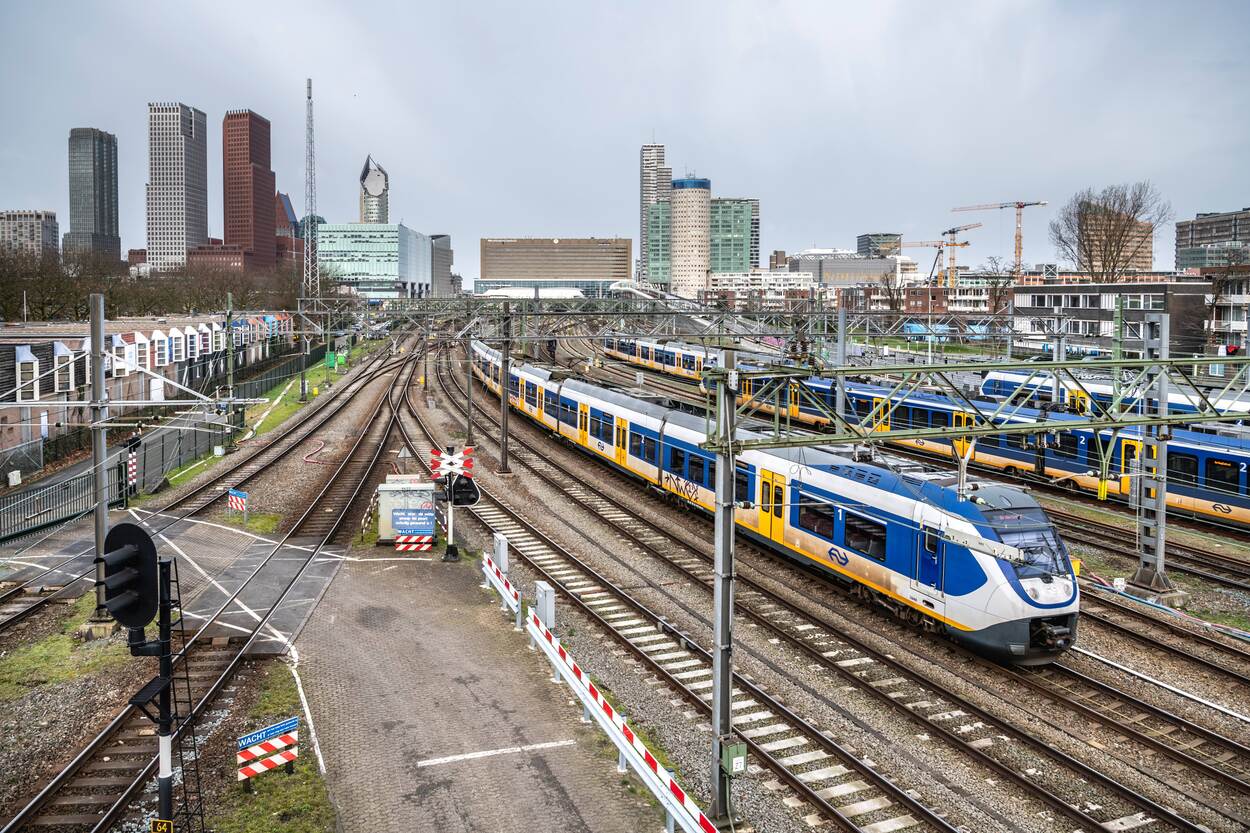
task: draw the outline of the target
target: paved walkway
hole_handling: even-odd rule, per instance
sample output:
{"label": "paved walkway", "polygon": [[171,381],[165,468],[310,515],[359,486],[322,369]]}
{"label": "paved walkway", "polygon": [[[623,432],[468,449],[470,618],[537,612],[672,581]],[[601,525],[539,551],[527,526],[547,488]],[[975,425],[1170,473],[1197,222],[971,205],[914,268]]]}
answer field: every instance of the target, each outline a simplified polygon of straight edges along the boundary
{"label": "paved walkway", "polygon": [[662,816],[642,799],[626,791],[597,730],[580,724],[568,689],[551,683],[545,661],[528,651],[526,635],[516,632],[477,586],[482,574],[472,564],[386,560],[345,562],[296,643],[316,729],[326,761],[330,792],[345,832],[387,830],[457,832],[584,831],[634,833],[663,830]]}

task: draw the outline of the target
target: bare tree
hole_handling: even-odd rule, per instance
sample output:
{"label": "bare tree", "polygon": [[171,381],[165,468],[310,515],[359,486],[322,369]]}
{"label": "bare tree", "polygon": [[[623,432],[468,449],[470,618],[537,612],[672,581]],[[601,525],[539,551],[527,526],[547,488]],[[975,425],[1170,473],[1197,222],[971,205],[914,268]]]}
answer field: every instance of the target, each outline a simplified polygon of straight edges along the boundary
{"label": "bare tree", "polygon": [[1013,285],[1016,266],[1014,262],[998,256],[990,256],[979,270],[984,277],[987,288],[987,302],[988,312],[991,316],[1001,314],[1008,309]]}
{"label": "bare tree", "polygon": [[1246,247],[1229,250],[1225,255],[1225,266],[1217,268],[1201,270],[1203,275],[1211,279],[1211,293],[1207,299],[1206,345],[1208,356],[1217,354],[1221,335],[1216,329],[1219,308],[1223,305],[1225,296],[1230,294],[1230,284],[1245,280],[1250,271],[1247,267],[1248,258]]}
{"label": "bare tree", "polygon": [[888,310],[896,317],[901,311],[903,295],[903,289],[895,271],[891,269],[883,272],[878,278],[877,285],[879,292],[870,293],[869,305],[871,308],[871,295],[875,294],[884,298]]}
{"label": "bare tree", "polygon": [[1107,186],[1097,193],[1091,187],[1079,191],[1066,203],[1049,227],[1050,238],[1058,253],[1101,282],[1115,282],[1125,273],[1134,259],[1152,247],[1154,235],[1160,226],[1173,218],[1171,206],[1148,180],[1135,183]]}

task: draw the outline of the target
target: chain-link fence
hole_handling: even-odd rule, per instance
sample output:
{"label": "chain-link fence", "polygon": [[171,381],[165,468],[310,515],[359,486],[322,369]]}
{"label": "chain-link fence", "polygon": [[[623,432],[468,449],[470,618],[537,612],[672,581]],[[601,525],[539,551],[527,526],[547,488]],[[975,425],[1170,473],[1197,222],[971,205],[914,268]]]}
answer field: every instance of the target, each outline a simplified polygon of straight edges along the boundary
{"label": "chain-link fence", "polygon": [[[43,468],[44,451],[42,439],[36,439],[0,450],[0,472],[6,478],[9,472],[18,471],[24,474],[38,471]],[[0,481],[0,488],[8,484]]]}

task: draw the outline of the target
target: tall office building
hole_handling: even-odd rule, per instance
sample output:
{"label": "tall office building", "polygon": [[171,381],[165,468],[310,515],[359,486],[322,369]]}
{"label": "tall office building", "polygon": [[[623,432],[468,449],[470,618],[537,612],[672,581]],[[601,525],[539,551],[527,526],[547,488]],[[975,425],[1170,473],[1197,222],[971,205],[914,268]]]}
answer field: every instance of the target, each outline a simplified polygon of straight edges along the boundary
{"label": "tall office building", "polygon": [[709,268],[710,272],[741,273],[748,272],[758,264],[758,200],[735,198],[712,198],[710,208],[709,256]]}
{"label": "tall office building", "polygon": [[671,280],[672,227],[671,218],[672,201],[655,202],[647,209],[647,235],[649,250],[645,271],[641,272],[640,279],[661,286],[667,287]]}
{"label": "tall office building", "polygon": [[454,252],[451,246],[450,236],[445,234],[435,234],[430,236],[432,261],[431,278],[431,291],[432,297],[450,297],[456,294],[452,281],[452,268],[454,261]]}
{"label": "tall office building", "polygon": [[207,209],[207,176],[206,117],[204,112],[180,103],[149,103],[149,178],[146,194],[147,224],[147,262],[154,271],[184,268],[188,248],[206,244],[208,240]]}
{"label": "tall office building", "polygon": [[317,256],[321,270],[344,291],[370,299],[394,299],[428,297],[431,290],[431,270],[433,261],[430,237],[398,224],[353,223],[349,224],[320,224],[316,233]]}
{"label": "tall office building", "polygon": [[751,222],[750,251],[750,260],[753,268],[759,268],[761,255],[760,242],[760,201],[756,197],[749,200],[752,209]]}
{"label": "tall office building", "polygon": [[1198,213],[1193,220],[1176,221],[1175,265],[1177,269],[1250,264],[1250,206],[1239,211]]}
{"label": "tall office building", "polygon": [[388,203],[389,179],[385,170],[368,155],[360,176],[360,223],[387,224],[389,215]]}
{"label": "tall office building", "polygon": [[710,236],[711,218],[711,192],[710,179],[688,177],[671,181],[671,292],[683,298],[697,298],[700,292],[706,288],[707,276],[711,266]]}
{"label": "tall office building", "polygon": [[614,283],[631,280],[632,238],[561,238],[482,238],[480,242],[480,277],[475,284],[475,292],[482,293],[493,290],[510,290],[519,292],[524,297],[533,297],[535,290],[577,291],[588,297],[603,297]]}
{"label": "tall office building", "polygon": [[902,235],[897,233],[868,233],[857,236],[857,254],[864,257],[879,258],[901,254]]}
{"label": "tall office building", "polygon": [[95,255],[113,262],[121,262],[118,227],[117,143],[115,135],[93,128],[75,128],[70,131],[68,143],[69,187],[69,231],[65,234],[63,248],[66,254],[75,253]]}
{"label": "tall office building", "polygon": [[237,246],[244,254],[245,268],[249,270],[271,270],[275,264],[275,176],[271,168],[271,126],[269,120],[249,110],[231,110],[223,117],[223,238],[225,246]]}
{"label": "tall office building", "polygon": [[14,251],[35,255],[45,252],[56,253],[58,249],[59,237],[59,227],[55,212],[38,210],[8,210],[0,212],[0,250]]}
{"label": "tall office building", "polygon": [[643,144],[640,151],[640,226],[638,275],[644,279],[649,273],[649,228],[648,211],[651,206],[660,202],[666,202],[670,196],[672,176],[671,168],[665,166],[665,146],[661,144]]}

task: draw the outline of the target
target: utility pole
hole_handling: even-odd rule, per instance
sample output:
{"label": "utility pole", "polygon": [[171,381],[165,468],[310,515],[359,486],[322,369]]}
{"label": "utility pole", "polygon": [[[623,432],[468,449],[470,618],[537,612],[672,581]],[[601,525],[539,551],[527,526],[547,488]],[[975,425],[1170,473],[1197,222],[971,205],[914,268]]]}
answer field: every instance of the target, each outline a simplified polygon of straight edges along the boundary
{"label": "utility pole", "polygon": [[224,344],[227,352],[227,396],[228,400],[227,409],[227,431],[229,439],[228,446],[233,447],[235,438],[235,428],[233,420],[234,406],[233,401],[235,393],[234,386],[234,351],[232,317],[232,293],[227,291]]}
{"label": "utility pole", "polygon": [[504,301],[503,306],[500,389],[501,414],[500,427],[501,434],[500,441],[499,474],[510,474],[508,459],[508,423],[509,409],[511,330],[512,321],[509,302]]}
{"label": "utility pole", "polygon": [[[1052,357],[1053,362],[1065,362],[1067,357],[1066,340],[1063,330],[1063,320],[1057,306],[1055,312]],[[1057,406],[1063,402],[1062,391],[1062,384],[1058,369],[1052,369],[1052,400]]]}
{"label": "utility pole", "polygon": [[[1171,431],[1167,425],[1152,425],[1144,429],[1138,462],[1140,474],[1138,529],[1140,553],[1139,567],[1129,582],[1131,586],[1158,596],[1167,603],[1183,600],[1188,595],[1175,588],[1166,574],[1167,446]],[[1166,360],[1169,356],[1170,321],[1168,313],[1146,313],[1143,322],[1143,358]],[[1167,417],[1169,389],[1167,374],[1160,369],[1152,368],[1147,371],[1152,380],[1153,394],[1156,402],[1154,417]],[[1127,446],[1121,439],[1122,456]],[[1144,400],[1151,394],[1145,393],[1140,399]]]}
{"label": "utility pole", "polygon": [[[847,365],[846,318],[845,306],[839,305],[838,312],[837,336],[835,360],[838,367],[844,369]],[[839,419],[845,419],[845,394],[844,377],[839,377],[836,382],[835,407],[835,413]]]}
{"label": "utility pole", "polygon": [[159,617],[158,621],[159,659],[159,675],[164,684],[158,696],[158,737],[159,749],[158,772],[158,819],[173,819],[173,800],[172,739],[173,718],[172,697],[173,690],[171,638],[172,629],[171,614],[172,603],[171,582],[171,559],[163,558],[158,561],[159,581]]}
{"label": "utility pole", "polygon": [[104,424],[107,419],[105,377],[105,357],[104,294],[92,293],[89,299],[91,335],[92,447],[95,510],[94,515],[95,570],[96,584],[96,607],[92,620],[101,621],[108,620],[110,615],[105,605],[105,541],[108,529],[108,491],[106,465],[107,449],[107,434]]}
{"label": "utility pole", "polygon": [[735,502],[735,456],[731,447],[734,431],[736,376],[735,351],[728,349],[723,352],[723,371],[717,387],[716,427],[718,444],[715,478],[714,552],[714,616],[711,783],[714,787],[710,815],[716,823],[730,820],[730,776],[722,764],[722,749],[733,742],[731,720],[734,583],[735,575],[734,556],[735,534],[734,508]]}
{"label": "utility pole", "polygon": [[465,340],[466,364],[466,446],[473,446],[473,371],[472,334],[466,331]]}

